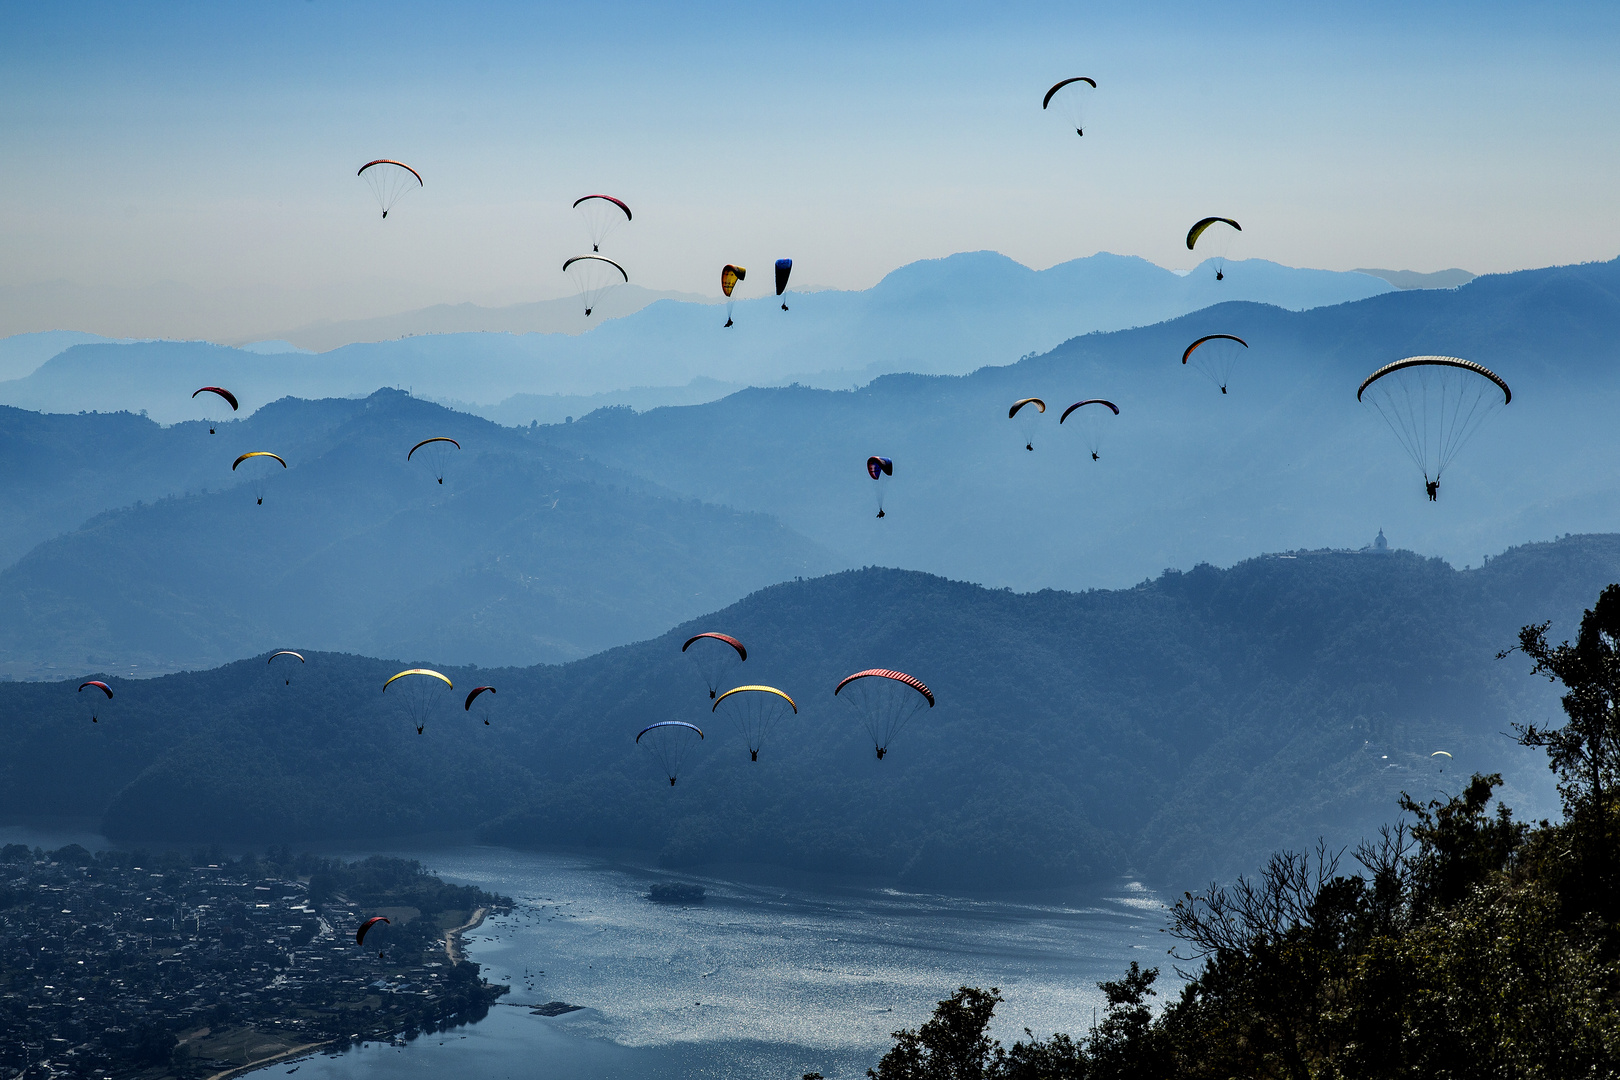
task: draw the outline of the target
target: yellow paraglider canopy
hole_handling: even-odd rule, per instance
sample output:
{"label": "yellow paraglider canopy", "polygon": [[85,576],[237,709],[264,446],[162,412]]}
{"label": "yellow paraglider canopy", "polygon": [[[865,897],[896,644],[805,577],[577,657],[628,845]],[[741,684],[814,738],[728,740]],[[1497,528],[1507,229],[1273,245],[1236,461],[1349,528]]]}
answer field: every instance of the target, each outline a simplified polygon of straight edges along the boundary
{"label": "yellow paraglider canopy", "polygon": [[441,673],[430,669],[407,669],[396,674],[386,681],[383,688],[385,692],[387,687],[395,681],[406,676],[415,675],[427,676],[440,680],[448,687],[454,689],[453,684],[450,679]]}
{"label": "yellow paraglider canopy", "polygon": [[711,709],[711,713],[717,710],[720,702],[734,694],[745,692],[761,692],[775,695],[783,699],[792,707],[793,711],[797,713],[796,704],[791,697],[784,692],[776,688],[763,685],[746,685],[737,687],[727,691],[723,694],[719,695]]}

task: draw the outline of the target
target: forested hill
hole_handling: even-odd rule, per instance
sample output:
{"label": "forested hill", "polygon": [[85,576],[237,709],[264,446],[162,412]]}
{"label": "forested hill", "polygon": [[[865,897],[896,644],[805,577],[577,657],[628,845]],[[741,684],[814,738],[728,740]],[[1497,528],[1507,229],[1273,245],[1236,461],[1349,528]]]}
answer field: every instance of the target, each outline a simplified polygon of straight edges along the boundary
{"label": "forested hill", "polygon": [[[291,640],[332,650],[430,653],[443,660],[519,663],[573,659],[647,635],[773,582],[850,564],[765,517],[696,503],[513,429],[385,389],[363,399],[279,400],[211,434],[197,421],[165,429],[132,414],[41,415],[0,408],[0,675],[57,678],[90,664],[138,674],[214,665]],[[267,481],[262,506],[232,460],[249,449],[277,452],[288,462]],[[407,454],[422,438],[454,437],[462,449],[447,452],[440,484],[426,453]]]}
{"label": "forested hill", "polygon": [[[1272,848],[1325,834],[1346,838],[1390,816],[1399,790],[1425,796],[1447,784],[1428,755],[1444,748],[1456,773],[1502,770],[1509,778],[1508,802],[1547,811],[1545,762],[1502,736],[1516,719],[1544,719],[1557,705],[1521,662],[1493,660],[1523,623],[1552,618],[1554,635],[1572,634],[1581,609],[1620,574],[1620,537],[1604,534],[1520,547],[1468,572],[1411,554],[1318,553],[1256,558],[1225,571],[1203,566],[1114,592],[1012,594],[911,572],[873,568],[773,586],[664,636],[559,667],[443,670],[456,682],[420,736],[381,684],[404,665],[432,661],[311,653],[286,686],[261,657],[148,681],[112,680],[116,695],[90,723],[91,701],[70,683],[0,684],[0,815],[100,815],[109,834],[125,840],[377,842],[437,830],[470,830],[505,845],[646,847],[676,865],[750,859],[944,888],[1047,886],[1131,868],[1161,879],[1243,870]],[[737,733],[709,714],[706,692],[679,643],[705,628],[737,634],[751,650],[733,680],[781,686],[800,706],[751,763]],[[911,723],[882,762],[833,687],[843,675],[871,665],[909,670],[931,685],[940,704]],[[707,730],[672,789],[634,737],[646,723],[691,720]],[[462,710],[461,693],[480,682],[497,685],[488,727]]]}

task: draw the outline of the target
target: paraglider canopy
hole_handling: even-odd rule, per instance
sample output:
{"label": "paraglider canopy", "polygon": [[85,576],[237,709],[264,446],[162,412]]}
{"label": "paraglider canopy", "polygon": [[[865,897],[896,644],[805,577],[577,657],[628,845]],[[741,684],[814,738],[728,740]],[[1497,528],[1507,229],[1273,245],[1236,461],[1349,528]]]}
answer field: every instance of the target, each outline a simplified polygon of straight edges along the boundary
{"label": "paraglider canopy", "polygon": [[695,635],[686,640],[681,649],[682,653],[688,655],[697,666],[704,679],[711,699],[715,698],[721,681],[733,666],[747,660],[747,651],[741,642],[732,636],[716,632],[704,632]]}
{"label": "paraglider canopy", "polygon": [[592,200],[602,200],[623,212],[624,220],[629,221],[633,216],[627,204],[618,198],[604,194],[593,194],[579,198],[573,205],[575,209]]}
{"label": "paraglider canopy", "polygon": [[238,400],[232,392],[224,388],[213,386],[204,386],[195,391],[190,397],[194,398],[205,392],[216,394],[229,404],[233,411],[237,411],[239,407]]}
{"label": "paraglider canopy", "polygon": [[738,282],[746,278],[746,268],[730,264],[723,267],[721,278],[721,288],[727,300],[726,310],[727,314],[727,320],[724,326],[729,327],[733,325],[732,315],[734,306],[733,291]]}
{"label": "paraglider canopy", "polygon": [[1242,231],[1240,224],[1232,219],[1221,217],[1206,217],[1197,222],[1189,231],[1186,240],[1187,250],[1193,250],[1197,241],[1211,226],[1220,223],[1231,226],[1234,230]]}
{"label": "paraglider canopy", "polygon": [[846,677],[835,688],[835,696],[841,696],[856,711],[873,742],[877,760],[885,757],[891,741],[924,705],[931,708],[935,705],[934,695],[922,682],[909,674],[888,669],[867,669]]}
{"label": "paraglider canopy", "polygon": [[1062,80],[1051,87],[1044,96],[1042,106],[1043,110],[1047,109],[1055,94],[1063,88],[1075,83],[1086,83],[1094,90],[1097,85],[1095,81],[1088,77],[1081,76]]}
{"label": "paraglider canopy", "polygon": [[416,170],[402,162],[391,159],[378,159],[365,163],[356,174],[365,179],[373,190],[385,220],[396,201],[408,191],[413,180],[419,189],[423,185],[422,178]]}
{"label": "paraglider canopy", "polygon": [[1184,366],[1190,364],[1209,378],[1220,388],[1222,394],[1226,394],[1232,370],[1240,353],[1237,348],[1224,343],[1230,342],[1243,349],[1248,349],[1247,342],[1236,336],[1228,334],[1211,334],[1197,339],[1184,350],[1182,361]]}
{"label": "paraglider canopy", "polygon": [[280,463],[283,468],[287,467],[286,462],[279,455],[269,452],[258,451],[241,454],[233,463],[232,472],[245,461],[255,458],[263,457],[272,459]]}
{"label": "paraglider canopy", "polygon": [[625,202],[613,196],[604,194],[591,194],[577,199],[572,205],[581,214],[592,242],[592,252],[598,251],[600,243],[617,227],[632,220],[631,210]]}
{"label": "paraglider canopy", "polygon": [[385,682],[383,688],[386,693],[387,687],[397,680],[409,676],[424,676],[441,681],[448,687],[453,689],[453,684],[450,679],[441,673],[430,669],[407,669],[392,676]]}
{"label": "paraglider canopy", "polygon": [[637,734],[636,741],[639,745],[643,736],[660,729],[673,728],[685,728],[697,733],[698,737],[703,738],[703,732],[697,726],[690,723],[678,721],[664,721],[649,726]]}
{"label": "paraglider canopy", "polygon": [[1051,87],[1043,98],[1042,107],[1044,111],[1057,99],[1056,111],[1063,113],[1079,135],[1083,137],[1086,124],[1086,114],[1092,92],[1096,90],[1097,83],[1089,77],[1080,76],[1062,80]]}
{"label": "paraglider canopy", "polygon": [[79,693],[86,687],[94,687],[104,692],[108,699],[113,698],[113,692],[109,686],[104,682],[97,680],[87,680],[78,687]]}
{"label": "paraglider canopy", "polygon": [[756,692],[774,695],[781,698],[791,707],[793,712],[797,714],[797,707],[792,698],[784,692],[776,688],[762,685],[746,685],[733,688],[720,695],[711,708],[711,712],[718,709],[720,702],[735,694],[751,692]]}
{"label": "paraglider canopy", "polygon": [[1084,406],[1091,405],[1102,405],[1113,411],[1114,416],[1119,414],[1119,408],[1112,402],[1102,399],[1087,399],[1075,403],[1065,409],[1060,418],[1060,425],[1074,412]]}
{"label": "paraglider canopy", "polygon": [[[1187,250],[1191,251],[1199,240],[1212,226],[1221,225],[1230,226],[1230,230],[1223,228],[1217,229],[1216,236],[1212,238],[1214,249],[1212,256],[1215,263],[1217,281],[1224,280],[1224,264],[1236,234],[1242,231],[1241,226],[1233,219],[1221,217],[1207,217],[1199,221],[1190,229],[1186,239]],[[1206,253],[1211,245],[1206,244]]]}
{"label": "paraglider canopy", "polygon": [[1041,398],[1031,397],[1018,400],[1009,408],[1008,417],[1017,421],[1019,429],[1026,441],[1026,450],[1033,451],[1033,437],[1039,424],[1040,418],[1046,410],[1046,403]]}
{"label": "paraglider canopy", "polygon": [[638,746],[646,746],[658,760],[672,787],[676,783],[681,762],[691,745],[691,736],[694,732],[701,742],[705,734],[695,725],[680,721],[664,721],[649,726],[638,733],[635,741]]}
{"label": "paraglider canopy", "polygon": [[695,635],[685,641],[681,650],[684,654],[693,643],[703,639],[710,639],[722,642],[735,650],[738,655],[740,661],[746,661],[747,657],[746,647],[737,639],[727,634],[715,632],[704,632]]}
{"label": "paraglider canopy", "polygon": [[362,945],[367,934],[375,924],[380,923],[391,925],[390,921],[387,917],[377,916],[366,919],[358,928],[356,932],[356,941],[357,945]]}
{"label": "paraglider canopy", "polygon": [[742,733],[752,760],[756,761],[766,738],[779,719],[791,712],[797,714],[797,706],[791,697],[778,688],[761,685],[746,685],[733,688],[720,695],[711,708],[712,713],[720,713],[722,704],[726,706],[725,712]]}
{"label": "paraglider canopy", "polygon": [[[273,664],[276,659],[280,657],[287,657],[296,659],[301,664],[306,662],[304,657],[300,654],[294,651],[288,650],[283,650],[272,653],[267,659],[267,665]],[[290,685],[290,673],[284,674],[284,685]]]}
{"label": "paraglider canopy", "polygon": [[450,449],[461,450],[459,442],[450,437],[433,437],[421,441],[412,447],[407,456],[407,461],[411,460],[416,452],[421,450],[438,483],[443,484],[447,466],[450,461]]}
{"label": "paraglider canopy", "polygon": [[892,680],[910,687],[922,695],[930,708],[936,704],[934,696],[927,686],[913,676],[905,673],[886,669],[867,669],[848,676],[837,685],[834,692],[836,696],[848,685],[862,679],[877,678]]}
{"label": "paraglider canopy", "polygon": [[867,470],[872,479],[877,480],[884,476],[892,476],[893,470],[892,460],[885,457],[873,456],[868,458],[866,465]]}
{"label": "paraglider canopy", "polygon": [[487,692],[492,693],[496,693],[496,688],[488,685],[485,685],[476,687],[467,695],[464,707],[464,711],[470,711],[474,700],[481,694]]}
{"label": "paraglider canopy", "polygon": [[628,282],[628,276],[625,270],[615,262],[597,255],[574,256],[565,261],[562,268],[574,280],[581,299],[585,305],[585,315],[589,317],[603,294],[614,287]]}
{"label": "paraglider canopy", "polygon": [[1357,398],[1380,414],[1424,476],[1427,498],[1437,502],[1441,476],[1457,452],[1490,416],[1510,402],[1513,391],[1499,375],[1475,362],[1451,356],[1422,355],[1404,358],[1379,368],[1364,380],[1357,392]]}
{"label": "paraglider canopy", "polygon": [[[788,282],[793,263],[792,259],[788,258],[776,259],[775,266],[776,294],[779,298],[784,292]],[[782,310],[787,311],[787,306],[784,301],[781,306]]]}
{"label": "paraglider canopy", "polygon": [[1444,751],[1437,751],[1431,754],[1431,758],[1438,757],[1444,757],[1448,759],[1452,759],[1452,755],[1448,752]]}
{"label": "paraglider canopy", "polygon": [[408,453],[407,460],[409,461],[416,451],[427,445],[437,443],[447,443],[459,450],[461,444],[452,438],[446,437],[433,437],[415,444]]}

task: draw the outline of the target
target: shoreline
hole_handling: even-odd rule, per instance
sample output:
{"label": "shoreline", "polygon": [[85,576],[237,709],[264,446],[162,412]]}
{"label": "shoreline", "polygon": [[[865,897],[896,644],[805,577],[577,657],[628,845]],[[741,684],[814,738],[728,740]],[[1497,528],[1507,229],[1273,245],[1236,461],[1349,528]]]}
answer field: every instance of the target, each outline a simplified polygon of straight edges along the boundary
{"label": "shoreline", "polygon": [[458,927],[446,931],[444,935],[445,950],[447,958],[453,967],[459,964],[463,958],[461,954],[461,935],[480,927],[488,913],[488,908],[480,907],[474,910],[468,922]]}
{"label": "shoreline", "polygon": [[209,1075],[205,1080],[227,1080],[252,1070],[294,1057],[301,1056],[331,1044],[338,1040],[326,1040],[291,1048],[260,1060],[214,1073]]}

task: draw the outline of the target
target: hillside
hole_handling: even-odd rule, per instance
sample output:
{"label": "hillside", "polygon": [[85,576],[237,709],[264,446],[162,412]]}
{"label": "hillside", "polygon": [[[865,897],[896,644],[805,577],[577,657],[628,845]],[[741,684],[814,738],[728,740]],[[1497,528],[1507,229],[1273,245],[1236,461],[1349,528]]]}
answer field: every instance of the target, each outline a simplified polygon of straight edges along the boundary
{"label": "hillside", "polygon": [[[4,535],[14,549],[47,528],[96,511],[95,500],[138,499],[38,545],[0,574],[0,674],[46,678],[88,664],[141,673],[209,666],[296,640],[317,648],[436,656],[445,660],[520,663],[573,658],[650,633],[775,581],[840,565],[828,552],[768,519],[679,498],[517,431],[387,390],[363,400],[278,401],[211,437],[197,423],[166,429],[132,415],[46,417],[6,410],[7,507],[33,518]],[[229,463],[246,449],[274,449],[291,467],[269,479],[262,507]],[[410,462],[405,452],[423,438],[442,435],[460,440],[440,486],[420,453]],[[166,483],[172,491],[145,503],[137,497]]]}
{"label": "hillside", "polygon": [[[407,389],[418,396],[492,408],[517,394],[589,396],[641,387],[684,387],[700,378],[725,384],[770,385],[800,380],[841,387],[888,372],[961,373],[1049,348],[1078,333],[1152,323],[1231,298],[1301,308],[1362,298],[1390,290],[1389,284],[1367,275],[1296,269],[1259,261],[1237,264],[1222,284],[1200,271],[1184,277],[1140,259],[1098,254],[1037,272],[992,252],[976,252],[911,264],[894,271],[868,291],[796,293],[786,314],[759,288],[742,290],[735,328],[725,332],[713,304],[662,300],[582,334],[441,333],[348,346],[323,354],[262,356],[197,341],[80,345],[54,357],[26,377],[0,384],[0,403],[44,411],[144,411],[165,424],[199,416],[188,396],[197,386],[212,383],[232,387],[248,410],[288,395],[309,398],[365,395],[383,385]],[[553,417],[543,409],[510,422]]]}
{"label": "hillside", "polygon": [[[1226,565],[1257,550],[1357,544],[1381,527],[1400,543],[1468,566],[1487,552],[1555,533],[1620,530],[1620,433],[1607,403],[1620,391],[1620,347],[1609,329],[1620,321],[1620,261],[1479,278],[1455,290],[1393,292],[1354,303],[1299,312],[1245,303],[1223,304],[1155,326],[1076,338],[1045,354],[959,378],[892,375],[851,392],[789,387],[749,390],[709,404],[649,411],[607,410],[540,434],[683,494],[773,516],[858,563],[878,562],[1013,588],[1117,586],[1202,560]],[[1514,400],[1456,457],[1437,504],[1424,499],[1420,475],[1378,416],[1355,400],[1361,378],[1390,360],[1417,353],[1457,354],[1493,367],[1514,387]],[[1234,333],[1249,342],[1226,395],[1179,359],[1187,343],[1208,333]],[[1090,396],[1111,399],[1122,409],[1094,464],[1076,433],[1056,423],[1063,406]],[[1037,426],[1033,454],[1006,413],[1010,402],[1033,394],[1053,405]],[[886,519],[878,522],[863,462],[875,453],[895,462]]]}
{"label": "hillside", "polygon": [[[1556,709],[1547,686],[1517,662],[1492,659],[1523,623],[1548,618],[1562,637],[1603,585],[1620,578],[1620,535],[1521,546],[1469,572],[1411,554],[1322,553],[1253,559],[1225,571],[1203,566],[1115,592],[1013,594],[897,570],[868,569],[773,586],[654,639],[566,665],[501,670],[444,667],[455,683],[420,737],[380,686],[405,661],[316,653],[283,686],[260,658],[146,681],[113,680],[117,695],[93,726],[75,683],[0,684],[0,816],[100,815],[108,834],[126,840],[328,841],[360,846],[435,830],[478,830],[487,841],[542,847],[610,846],[656,850],[670,866],[748,860],[863,875],[913,888],[1037,888],[1133,869],[1162,882],[1247,869],[1268,850],[1323,835],[1342,840],[1390,817],[1399,790],[1424,797],[1472,771],[1503,771],[1508,801],[1533,815],[1551,809],[1545,760],[1502,737],[1511,722]],[[783,686],[800,704],[752,763],[734,731],[710,716],[702,684],[679,647],[689,633],[712,627],[737,634],[751,650],[736,678]],[[875,663],[912,671],[931,685],[940,704],[911,723],[882,762],[832,687],[843,674]],[[697,721],[708,731],[673,789],[632,740],[643,725],[666,718]],[[476,682],[497,685],[488,727],[460,709],[460,692]],[[1450,751],[1452,773],[1439,776],[1429,754]]]}

